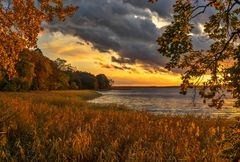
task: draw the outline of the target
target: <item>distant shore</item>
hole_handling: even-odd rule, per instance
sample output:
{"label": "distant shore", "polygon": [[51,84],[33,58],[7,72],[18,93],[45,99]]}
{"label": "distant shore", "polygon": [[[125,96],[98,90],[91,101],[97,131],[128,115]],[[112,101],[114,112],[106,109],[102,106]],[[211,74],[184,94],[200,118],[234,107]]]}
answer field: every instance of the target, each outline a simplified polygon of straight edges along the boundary
{"label": "distant shore", "polygon": [[114,86],[110,89],[115,90],[129,90],[135,88],[180,88],[180,86]]}

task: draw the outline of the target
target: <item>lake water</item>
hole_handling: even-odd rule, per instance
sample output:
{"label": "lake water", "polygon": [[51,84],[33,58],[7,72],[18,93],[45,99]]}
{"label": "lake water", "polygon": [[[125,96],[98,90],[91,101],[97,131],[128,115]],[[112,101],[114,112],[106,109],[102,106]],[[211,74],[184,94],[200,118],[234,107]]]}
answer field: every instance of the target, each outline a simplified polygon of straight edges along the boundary
{"label": "lake water", "polygon": [[179,94],[179,88],[129,88],[131,89],[105,91],[99,92],[102,96],[93,100],[88,101],[92,103],[105,104],[115,104],[124,105],[129,108],[132,109],[160,114],[164,114],[168,113],[173,114],[192,114],[214,116],[222,116],[229,117],[240,116],[240,109],[234,108],[232,107],[233,103],[233,99],[229,98],[226,99],[224,107],[220,111],[214,108],[210,108],[205,104],[203,104],[203,101],[197,94],[194,101],[193,98],[193,91],[188,93],[188,95],[183,95]]}

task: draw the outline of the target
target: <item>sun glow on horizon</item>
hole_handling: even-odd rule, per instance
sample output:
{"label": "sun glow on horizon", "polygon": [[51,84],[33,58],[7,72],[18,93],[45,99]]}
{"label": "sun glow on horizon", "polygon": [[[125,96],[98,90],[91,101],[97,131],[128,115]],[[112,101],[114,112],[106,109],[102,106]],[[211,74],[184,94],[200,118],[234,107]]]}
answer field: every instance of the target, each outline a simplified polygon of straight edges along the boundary
{"label": "sun glow on horizon", "polygon": [[117,53],[113,51],[107,52],[100,52],[97,50],[95,50],[91,44],[83,41],[76,37],[69,35],[64,35],[59,32],[53,33],[45,32],[40,34],[38,44],[39,47],[43,52],[46,56],[53,60],[60,58],[64,59],[78,69],[78,70],[92,73],[95,75],[103,73],[109,78],[114,79],[114,86],[178,86],[181,82],[180,75],[174,74],[170,72],[158,72],[152,73],[143,68],[143,66],[139,63],[132,65],[127,65],[123,68],[117,63],[113,63],[111,60],[112,56],[118,57]]}

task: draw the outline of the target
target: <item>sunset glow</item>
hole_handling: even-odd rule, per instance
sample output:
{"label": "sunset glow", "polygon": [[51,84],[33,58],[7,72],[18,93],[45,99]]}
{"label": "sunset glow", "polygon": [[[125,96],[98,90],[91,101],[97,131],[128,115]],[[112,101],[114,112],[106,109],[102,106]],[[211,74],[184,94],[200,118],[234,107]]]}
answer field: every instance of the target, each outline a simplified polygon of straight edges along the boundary
{"label": "sunset glow", "polygon": [[53,33],[45,32],[40,34],[38,43],[39,47],[47,57],[54,60],[58,58],[64,59],[70,63],[79,70],[88,72],[92,73],[96,75],[102,73],[106,74],[110,78],[114,80],[114,85],[117,86],[175,86],[180,84],[180,75],[174,74],[171,72],[150,72],[143,68],[141,62],[134,65],[123,65],[129,67],[121,70],[121,64],[111,62],[111,59],[112,56],[118,57],[118,53],[113,51],[109,52],[99,52],[98,50],[94,49],[92,45],[81,40],[79,38],[69,35],[64,35],[59,32]]}

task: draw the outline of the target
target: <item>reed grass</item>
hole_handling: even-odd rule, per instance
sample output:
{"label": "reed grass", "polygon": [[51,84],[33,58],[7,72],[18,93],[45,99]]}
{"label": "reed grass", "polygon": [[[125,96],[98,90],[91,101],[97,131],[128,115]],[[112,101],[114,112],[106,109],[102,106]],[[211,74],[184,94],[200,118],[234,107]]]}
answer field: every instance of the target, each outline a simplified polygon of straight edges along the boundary
{"label": "reed grass", "polygon": [[124,111],[127,109],[113,106],[100,106],[87,103],[85,99],[90,99],[98,96],[97,92],[89,91],[53,91],[49,92],[4,93],[0,93],[0,161],[81,161],[85,162],[96,161],[147,161],[151,162],[158,161],[208,161],[215,162],[225,161],[219,157],[219,152],[225,148],[217,143],[225,138],[224,133],[232,123],[232,121],[218,118],[202,117],[197,117],[189,115],[183,116],[159,115],[159,116],[144,112],[128,111]]}

